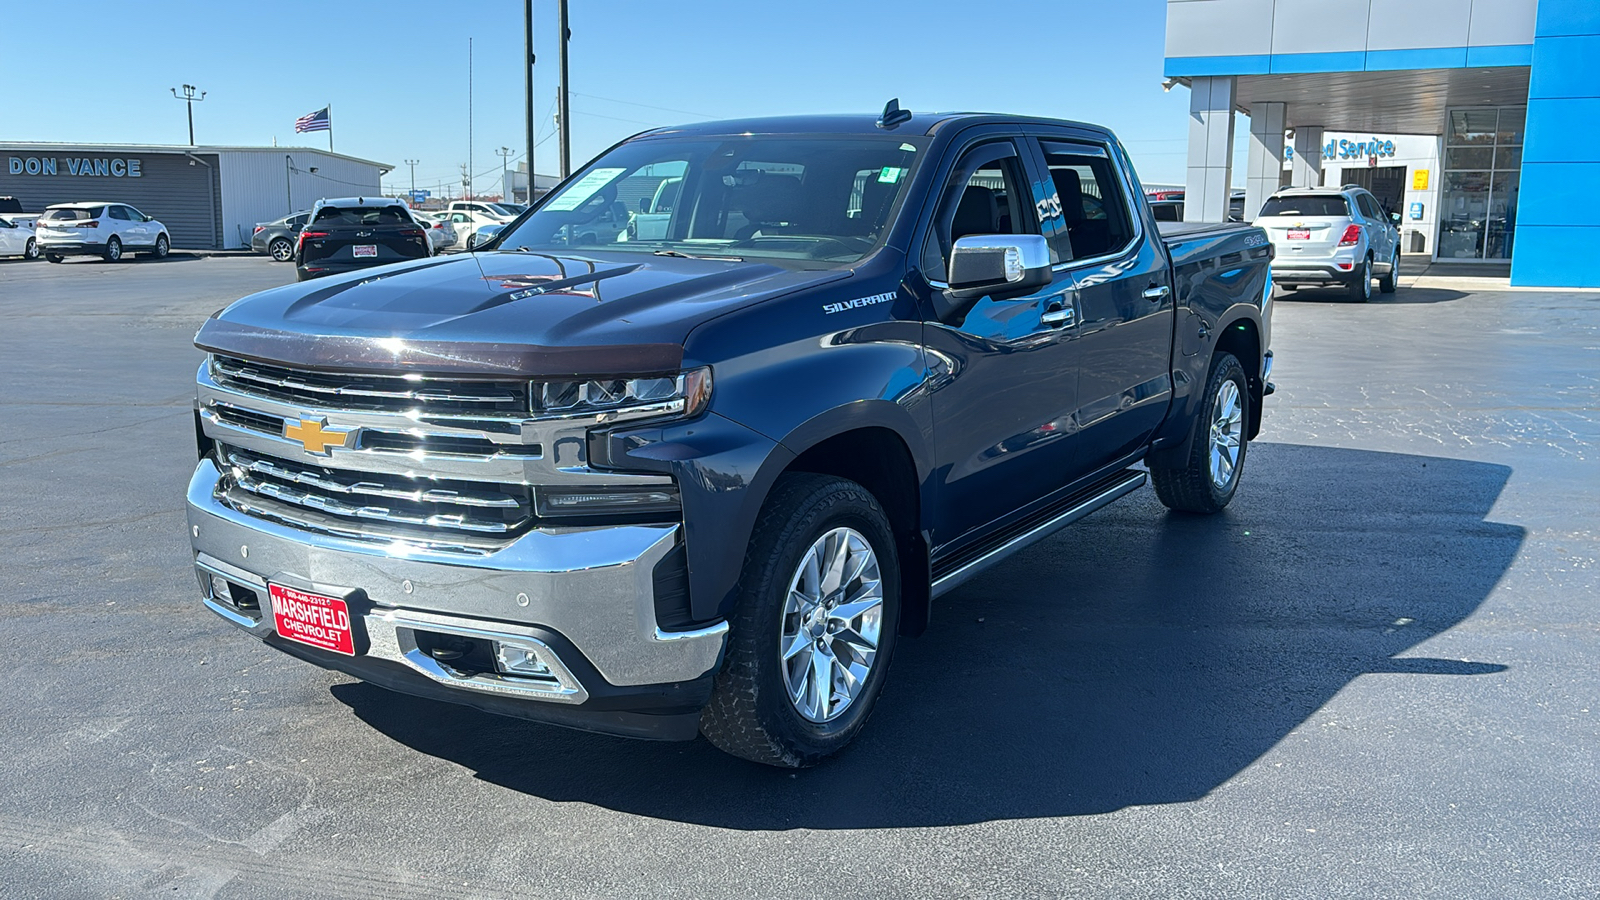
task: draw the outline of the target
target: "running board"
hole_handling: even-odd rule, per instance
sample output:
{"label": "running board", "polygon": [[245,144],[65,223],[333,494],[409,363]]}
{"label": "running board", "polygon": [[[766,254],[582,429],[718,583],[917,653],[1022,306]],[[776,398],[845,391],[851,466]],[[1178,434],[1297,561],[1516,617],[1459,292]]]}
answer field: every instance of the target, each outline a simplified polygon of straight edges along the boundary
{"label": "running board", "polygon": [[1130,493],[1145,484],[1148,477],[1145,471],[1128,470],[1120,474],[1088,497],[1069,502],[1066,508],[1036,524],[1024,525],[1019,533],[946,574],[935,578],[932,587],[932,595],[936,598],[954,589],[989,568],[1000,563],[1013,554],[1024,549]]}

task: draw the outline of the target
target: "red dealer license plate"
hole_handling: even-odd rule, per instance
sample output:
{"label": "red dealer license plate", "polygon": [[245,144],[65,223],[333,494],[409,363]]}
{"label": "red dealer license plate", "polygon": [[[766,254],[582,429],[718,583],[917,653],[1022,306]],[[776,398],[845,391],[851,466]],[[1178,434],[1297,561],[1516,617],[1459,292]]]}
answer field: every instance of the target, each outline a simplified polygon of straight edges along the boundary
{"label": "red dealer license plate", "polygon": [[315,647],[351,656],[355,655],[353,636],[347,603],[342,599],[309,593],[272,583],[269,588],[277,632],[282,637]]}
{"label": "red dealer license plate", "polygon": [[357,258],[366,257],[377,257],[377,249],[376,245],[353,245],[353,256]]}
{"label": "red dealer license plate", "polygon": [[1292,229],[1287,231],[1287,239],[1292,240],[1310,240],[1310,230],[1296,230]]}

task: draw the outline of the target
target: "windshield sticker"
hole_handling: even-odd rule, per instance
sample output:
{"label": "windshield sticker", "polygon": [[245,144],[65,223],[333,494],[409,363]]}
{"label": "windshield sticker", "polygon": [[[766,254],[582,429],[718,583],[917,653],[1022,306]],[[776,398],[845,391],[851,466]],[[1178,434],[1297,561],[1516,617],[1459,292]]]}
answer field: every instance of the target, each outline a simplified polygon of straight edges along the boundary
{"label": "windshield sticker", "polygon": [[560,195],[542,207],[543,211],[570,211],[576,209],[602,188],[623,172],[624,168],[602,168],[591,171],[569,187]]}
{"label": "windshield sticker", "polygon": [[832,314],[863,307],[889,302],[895,299],[896,292],[891,291],[837,303],[824,304],[822,308],[825,314]]}
{"label": "windshield sticker", "polygon": [[885,166],[881,170],[877,180],[880,183],[895,183],[899,181],[906,169],[899,167]]}

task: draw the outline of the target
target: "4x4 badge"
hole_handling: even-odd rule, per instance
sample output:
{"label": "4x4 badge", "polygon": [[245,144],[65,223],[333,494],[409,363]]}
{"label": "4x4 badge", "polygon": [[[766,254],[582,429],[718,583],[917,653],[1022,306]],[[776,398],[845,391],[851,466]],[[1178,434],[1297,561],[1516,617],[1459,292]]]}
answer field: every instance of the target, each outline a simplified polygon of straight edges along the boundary
{"label": "4x4 badge", "polygon": [[327,456],[331,455],[331,447],[346,447],[355,430],[329,429],[326,418],[319,419],[284,419],[284,438],[300,442],[307,452]]}

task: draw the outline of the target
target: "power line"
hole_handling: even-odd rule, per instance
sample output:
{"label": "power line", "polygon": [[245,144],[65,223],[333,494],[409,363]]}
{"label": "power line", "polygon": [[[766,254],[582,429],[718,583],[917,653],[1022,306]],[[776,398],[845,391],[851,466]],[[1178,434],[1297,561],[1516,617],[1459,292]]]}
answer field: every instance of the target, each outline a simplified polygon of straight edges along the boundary
{"label": "power line", "polygon": [[594,95],[573,91],[574,95],[611,102],[618,103],[652,109],[708,118],[717,118],[715,114],[665,107],[597,95]]}

